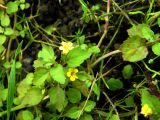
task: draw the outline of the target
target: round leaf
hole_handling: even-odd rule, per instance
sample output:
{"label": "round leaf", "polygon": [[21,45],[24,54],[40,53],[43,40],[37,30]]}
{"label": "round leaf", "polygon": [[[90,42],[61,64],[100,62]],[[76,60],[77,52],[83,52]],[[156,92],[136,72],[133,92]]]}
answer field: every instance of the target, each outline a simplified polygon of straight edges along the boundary
{"label": "round leaf", "polygon": [[0,35],[0,45],[2,45],[6,40],[6,36],[4,35]]}
{"label": "round leaf", "polygon": [[128,65],[124,66],[124,67],[122,71],[123,76],[125,79],[129,79],[132,75],[133,74],[133,70],[131,65]]}
{"label": "round leaf", "polygon": [[70,88],[67,92],[67,94],[68,98],[71,103],[78,103],[81,99],[81,95],[80,91],[74,88]]}
{"label": "round leaf", "polygon": [[155,55],[160,56],[160,43],[157,43],[152,46],[152,50]]}
{"label": "round leaf", "polygon": [[4,15],[2,15],[1,20],[1,25],[4,27],[6,27],[10,25],[10,19],[8,15],[6,14]]}
{"label": "round leaf", "polygon": [[16,2],[8,2],[7,5],[7,10],[6,10],[8,14],[12,14],[18,11],[18,3]]}
{"label": "round leaf", "polygon": [[123,84],[119,79],[111,78],[106,82],[109,87],[110,90],[113,91],[123,88]]}
{"label": "round leaf", "polygon": [[147,47],[145,45],[145,40],[140,38],[141,37],[136,36],[132,36],[134,37],[131,37],[124,41],[120,48],[122,52],[122,56],[124,60],[125,61],[136,62],[141,60],[145,58],[146,58],[146,57],[148,53]]}

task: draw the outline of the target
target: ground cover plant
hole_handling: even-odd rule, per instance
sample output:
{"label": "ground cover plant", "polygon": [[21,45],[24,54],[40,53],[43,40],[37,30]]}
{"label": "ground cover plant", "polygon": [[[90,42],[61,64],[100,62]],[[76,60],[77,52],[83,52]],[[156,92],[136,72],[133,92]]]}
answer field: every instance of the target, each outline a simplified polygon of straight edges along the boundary
{"label": "ground cover plant", "polygon": [[0,91],[0,119],[3,120],[85,120],[160,120],[160,92],[159,88],[160,70],[159,64],[160,48],[160,36],[159,32],[160,24],[160,0],[93,0],[11,0],[0,0]]}

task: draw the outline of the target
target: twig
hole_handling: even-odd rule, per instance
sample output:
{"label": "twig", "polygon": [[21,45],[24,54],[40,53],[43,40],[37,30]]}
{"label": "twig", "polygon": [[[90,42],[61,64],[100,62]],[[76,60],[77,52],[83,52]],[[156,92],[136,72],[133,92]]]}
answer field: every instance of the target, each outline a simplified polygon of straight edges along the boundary
{"label": "twig", "polygon": [[116,50],[111,52],[110,52],[98,58],[91,66],[92,67],[94,67],[97,63],[106,58],[110,56],[121,52],[120,50]]}

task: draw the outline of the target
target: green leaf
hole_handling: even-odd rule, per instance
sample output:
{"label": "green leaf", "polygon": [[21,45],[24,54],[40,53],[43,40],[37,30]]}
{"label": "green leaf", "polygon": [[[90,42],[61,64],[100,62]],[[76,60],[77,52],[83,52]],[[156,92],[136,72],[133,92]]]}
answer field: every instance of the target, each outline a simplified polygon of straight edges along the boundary
{"label": "green leaf", "polygon": [[52,68],[50,70],[50,74],[52,78],[56,81],[61,84],[64,84],[66,79],[64,70],[62,66],[63,65],[58,64],[56,65]]}
{"label": "green leaf", "polygon": [[160,26],[160,16],[157,21],[159,28]]}
{"label": "green leaf", "polygon": [[0,26],[0,33],[3,33],[4,32],[4,28]]}
{"label": "green leaf", "polygon": [[81,116],[80,119],[81,120],[93,120],[92,116],[89,114],[85,114]]}
{"label": "green leaf", "polygon": [[137,24],[139,25],[135,25],[131,28],[127,30],[130,37],[137,36],[141,37],[139,38],[144,38],[150,42],[154,42],[155,40],[154,32],[153,32],[147,24]]}
{"label": "green leaf", "polygon": [[20,9],[23,10],[25,9],[25,4],[20,4]]}
{"label": "green leaf", "polygon": [[4,44],[6,40],[6,36],[1,34],[0,35],[0,45]]}
{"label": "green leaf", "polygon": [[43,68],[40,68],[36,70],[34,74],[33,84],[37,86],[43,86],[45,82],[46,79],[48,78],[49,74],[48,70]]}
{"label": "green leaf", "polygon": [[50,25],[45,28],[45,32],[49,35],[52,35],[53,32],[57,30],[56,29],[53,25]]}
{"label": "green leaf", "polygon": [[134,37],[131,37],[124,41],[123,43],[120,47],[120,48],[122,52],[122,56],[124,60],[125,61],[136,62],[141,60],[145,58],[146,58],[146,57],[148,53],[147,47],[145,45],[145,40],[140,38],[141,37],[136,36],[132,36]]}
{"label": "green leaf", "polygon": [[6,14],[4,15],[2,15],[1,20],[1,25],[4,27],[6,27],[10,25],[10,19],[8,15]]}
{"label": "green leaf", "polygon": [[118,115],[114,114],[112,114],[109,120],[120,120]]}
{"label": "green leaf", "polygon": [[97,97],[97,100],[99,100],[100,96],[100,88],[97,84],[96,82],[93,87],[93,91],[95,95],[96,93]]}
{"label": "green leaf", "polygon": [[87,59],[92,55],[90,54],[97,53],[99,52],[99,49],[98,48],[94,46],[90,48],[85,48],[84,46],[86,45],[82,45],[80,46],[75,48],[70,51],[67,55],[66,61],[68,65],[68,67],[77,67],[81,64]]}
{"label": "green leaf", "polygon": [[87,75],[89,74],[84,71],[79,71],[77,74],[79,80],[84,81],[91,80],[91,76],[89,75]]}
{"label": "green leaf", "polygon": [[67,94],[68,98],[71,103],[78,103],[81,99],[81,95],[80,91],[74,88],[69,88],[69,89],[66,94]]}
{"label": "green leaf", "polygon": [[[96,102],[89,100],[88,100],[86,105],[84,109],[85,112],[91,112],[91,110],[93,110],[96,105]],[[80,105],[83,109],[84,106],[86,101],[83,101]]]}
{"label": "green leaf", "polygon": [[123,88],[123,84],[119,79],[111,78],[110,79],[106,81],[107,85],[108,85],[110,90],[113,91]]}
{"label": "green leaf", "polygon": [[11,35],[15,32],[11,29],[13,28],[5,28],[4,34],[9,36],[10,35]]}
{"label": "green leaf", "polygon": [[85,83],[86,82],[78,81],[74,81],[72,84],[75,89],[76,87],[79,91],[80,89],[80,91],[83,95],[87,97],[89,93],[89,90]]}
{"label": "green leaf", "polygon": [[18,55],[21,49],[22,43],[22,41],[18,46],[15,52],[15,53],[12,65],[11,66],[10,75],[9,73],[8,88],[7,105],[7,120],[11,119],[10,118],[11,109],[13,104],[13,100],[15,92],[15,86],[16,72],[15,66],[16,62],[17,55]]}
{"label": "green leaf", "polygon": [[133,69],[131,65],[125,65],[122,71],[123,77],[126,79],[130,79],[133,74]]}
{"label": "green leaf", "polygon": [[55,57],[53,49],[51,46],[49,46],[42,44],[42,49],[38,54],[38,58],[46,62],[52,63],[52,65],[55,61]]}
{"label": "green leaf", "polygon": [[43,97],[42,92],[42,90],[40,88],[36,87],[32,87],[32,88],[28,90],[28,91],[22,100],[22,101],[21,105],[24,106],[32,106],[36,105],[40,103]]}
{"label": "green leaf", "polygon": [[18,5],[16,1],[14,2],[8,2],[7,5],[7,10],[6,10],[8,14],[12,14],[18,11]]}
{"label": "green leaf", "polygon": [[24,110],[19,112],[17,117],[16,120],[34,120],[34,116],[33,116],[32,112],[31,112],[28,110]]}
{"label": "green leaf", "polygon": [[155,96],[150,94],[147,89],[142,89],[141,92],[141,100],[142,106],[146,104],[152,109],[153,113],[158,113],[156,114],[160,113],[160,100]]}
{"label": "green leaf", "polygon": [[7,98],[8,93],[8,89],[1,89],[0,95],[0,99],[3,101],[5,101]]}
{"label": "green leaf", "polygon": [[134,96],[130,96],[126,98],[124,99],[126,100],[124,100],[127,106],[130,107],[134,107],[135,105],[134,100]]}
{"label": "green leaf", "polygon": [[65,93],[63,89],[59,87],[54,87],[56,88],[52,88],[49,90],[50,104],[54,105],[56,109],[60,112],[63,110],[66,104],[65,101]]}
{"label": "green leaf", "polygon": [[4,46],[0,45],[0,53],[1,53],[5,50]]}
{"label": "green leaf", "polygon": [[77,119],[79,116],[81,112],[81,108],[80,110],[79,108],[75,106],[71,108],[66,112],[65,116],[70,118],[73,119]]}
{"label": "green leaf", "polygon": [[152,46],[152,50],[155,55],[160,56],[160,43],[157,43]]}
{"label": "green leaf", "polygon": [[32,81],[34,77],[33,73],[28,73],[25,79],[24,79],[18,84],[17,91],[19,96],[17,97],[21,99],[21,97],[22,99],[31,87]]}

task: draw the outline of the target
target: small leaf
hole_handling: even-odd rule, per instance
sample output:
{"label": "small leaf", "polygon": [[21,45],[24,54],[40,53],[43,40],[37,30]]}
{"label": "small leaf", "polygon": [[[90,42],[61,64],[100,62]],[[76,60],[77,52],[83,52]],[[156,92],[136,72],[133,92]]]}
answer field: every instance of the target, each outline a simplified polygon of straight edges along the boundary
{"label": "small leaf", "polygon": [[57,65],[50,69],[50,74],[52,78],[56,81],[61,84],[64,84],[66,79],[64,71],[62,65],[58,64]]}
{"label": "small leaf", "polygon": [[53,25],[50,25],[45,28],[45,32],[49,35],[52,35],[53,32],[57,30],[56,29]]}
{"label": "small leaf", "polygon": [[12,14],[18,11],[18,6],[17,2],[8,2],[7,5],[7,10],[6,10],[8,14]]}
{"label": "small leaf", "polygon": [[1,46],[4,42],[5,44],[6,38],[6,36],[1,34],[0,35],[0,44]]}
{"label": "small leaf", "polygon": [[81,99],[81,95],[80,91],[74,88],[69,88],[68,92],[67,90],[67,95],[70,102],[73,103],[78,103]]}
{"label": "small leaf", "polygon": [[122,52],[122,56],[124,60],[125,61],[136,62],[141,60],[145,58],[146,58],[146,57],[148,53],[147,47],[145,45],[145,40],[140,38],[141,37],[136,36],[132,36],[134,37],[131,37],[124,41],[123,43],[120,47],[120,48]]}
{"label": "small leaf", "polygon": [[133,69],[131,65],[128,65],[124,66],[124,67],[122,71],[123,77],[126,79],[130,79],[133,74]]}
{"label": "small leaf", "polygon": [[85,48],[86,46],[87,45],[82,45],[80,46],[75,48],[70,51],[67,56],[66,61],[68,65],[68,67],[77,67],[81,64],[87,59],[92,55],[90,54],[94,54],[99,52],[99,48],[98,48],[95,46],[93,46],[89,48]]}
{"label": "small leaf", "polygon": [[131,28],[127,30],[130,37],[137,36],[141,37],[139,38],[144,38],[150,42],[154,42],[155,40],[154,32],[153,32],[147,24],[137,24],[139,25],[135,25]]}
{"label": "small leaf", "polygon": [[23,110],[25,111],[21,111],[19,112],[17,117],[16,120],[33,120],[34,118],[33,114],[31,114],[33,113],[28,110]]}
{"label": "small leaf", "polygon": [[125,100],[124,100],[127,106],[130,107],[134,107],[135,105],[134,101],[134,97],[132,96],[128,96],[130,97],[125,98]]}
{"label": "small leaf", "polygon": [[106,82],[109,87],[110,90],[113,91],[123,88],[123,84],[119,79],[111,78]]}
{"label": "small leaf", "polygon": [[0,53],[1,53],[5,50],[4,46],[0,45]]}
{"label": "small leaf", "polygon": [[160,43],[157,43],[152,46],[152,50],[155,55],[160,56]]}
{"label": "small leaf", "polygon": [[[84,109],[84,111],[88,112],[92,112],[90,111],[93,110],[96,105],[96,103],[94,101],[88,100],[86,105]],[[84,105],[86,101],[82,102],[80,106],[83,108]]]}
{"label": "small leaf", "polygon": [[22,100],[22,101],[21,105],[25,106],[25,105],[29,106],[33,106],[39,104],[41,101],[43,97],[42,92],[42,90],[40,88],[36,87],[32,87],[32,88],[28,90],[26,94]]}
{"label": "small leaf", "polygon": [[37,86],[43,86],[45,81],[48,77],[49,73],[48,70],[47,70],[43,68],[40,68],[36,70],[34,74],[33,84]]}
{"label": "small leaf", "polygon": [[97,84],[96,82],[93,87],[93,91],[95,95],[96,93],[97,97],[97,100],[99,100],[100,96],[100,88]]}
{"label": "small leaf", "polygon": [[13,28],[5,28],[4,34],[9,36],[10,35],[11,35],[15,32],[11,29]]}
{"label": "small leaf", "polygon": [[10,19],[8,15],[6,14],[4,15],[2,15],[1,20],[1,25],[4,27],[6,27],[10,25]]}
{"label": "small leaf", "polygon": [[23,10],[25,9],[25,4],[20,4],[20,9]]}
{"label": "small leaf", "polygon": [[49,90],[50,104],[54,105],[56,109],[60,112],[64,109],[66,103],[65,102],[65,93],[63,89],[59,87],[55,87],[57,88],[52,88]]}
{"label": "small leaf", "polygon": [[28,91],[31,87],[32,81],[34,77],[33,73],[28,73],[25,79],[24,79],[18,84],[17,91],[19,96],[17,97],[22,98],[23,98]]}
{"label": "small leaf", "polygon": [[71,108],[66,112],[65,116],[70,118],[73,119],[77,119],[79,116],[81,112],[81,108],[80,110],[79,108],[75,106]]}
{"label": "small leaf", "polygon": [[52,48],[52,47],[42,44],[42,50],[38,53],[38,57],[41,61],[42,60],[46,62],[53,63],[55,62],[55,57],[54,52]]}
{"label": "small leaf", "polygon": [[85,114],[81,116],[80,120],[93,120],[92,116],[89,114]]}

